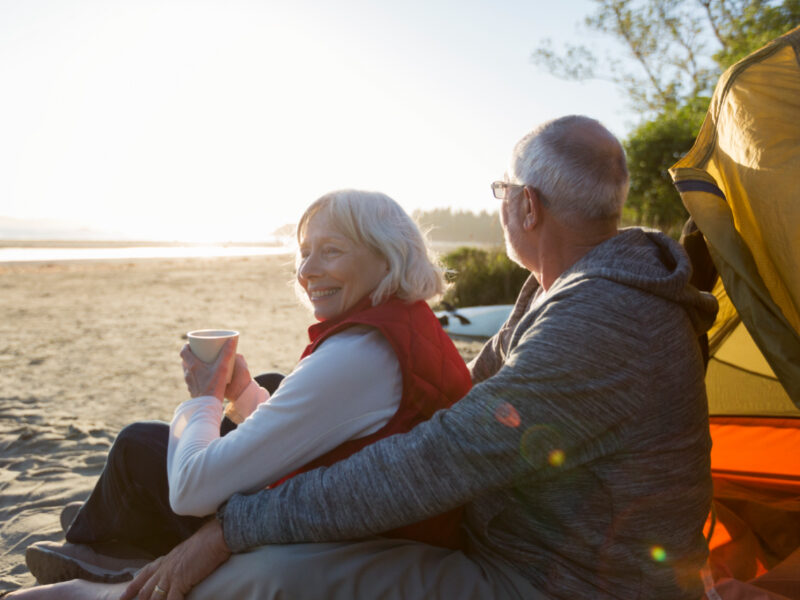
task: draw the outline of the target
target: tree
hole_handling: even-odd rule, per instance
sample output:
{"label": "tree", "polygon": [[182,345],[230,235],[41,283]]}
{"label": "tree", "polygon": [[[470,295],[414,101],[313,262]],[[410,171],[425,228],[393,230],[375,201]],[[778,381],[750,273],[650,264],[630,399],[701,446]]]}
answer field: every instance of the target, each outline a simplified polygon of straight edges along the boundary
{"label": "tree", "polygon": [[712,2],[708,0],[698,0],[705,9],[717,40],[722,47],[712,57],[722,70],[800,24],[800,0],[784,0],[783,2],[747,1],[734,2],[734,10],[731,14],[725,2]]}
{"label": "tree", "polygon": [[706,112],[708,98],[698,97],[677,109],[665,109],[654,118],[641,124],[633,130],[623,144],[627,155],[630,178],[630,193],[625,207],[627,220],[658,228],[674,237],[679,235],[683,224],[688,216],[673,185],[668,170],[692,145]]}
{"label": "tree", "polygon": [[442,301],[457,307],[514,303],[520,289],[530,273],[509,259],[501,247],[490,250],[486,250],[472,247],[461,247],[443,256],[442,261],[448,272],[452,285],[443,296]]}
{"label": "tree", "polygon": [[430,237],[437,242],[454,242],[494,244],[502,243],[503,235],[498,214],[485,211],[478,213],[460,210],[454,211],[449,208],[436,208],[429,211],[415,210],[412,216],[422,229],[428,232]]}
{"label": "tree", "polygon": [[532,55],[532,60],[559,77],[576,80],[594,78],[609,79],[626,91],[634,108],[640,110],[645,117],[651,117],[666,108],[674,109],[697,97],[709,96],[722,70],[800,23],[800,0],[784,0],[780,2],[764,0],[594,0],[596,11],[585,18],[584,25],[590,30],[612,39],[620,46],[627,60],[623,61],[613,54],[598,60],[597,53],[584,45],[569,45],[561,52],[552,49],[552,40],[544,40]]}
{"label": "tree", "polygon": [[702,122],[714,84],[725,68],[800,24],[800,0],[769,1],[765,0],[595,0],[596,11],[584,20],[588,28],[613,39],[622,47],[629,60],[623,62],[612,55],[601,61],[587,46],[567,46],[563,52],[554,51],[548,39],[533,53],[532,59],[555,75],[569,79],[608,78],[625,90],[633,108],[640,112],[641,121],[624,143],[629,163],[631,186],[626,216],[637,223],[651,225],[675,234],[687,216],[666,170],[690,149]]}

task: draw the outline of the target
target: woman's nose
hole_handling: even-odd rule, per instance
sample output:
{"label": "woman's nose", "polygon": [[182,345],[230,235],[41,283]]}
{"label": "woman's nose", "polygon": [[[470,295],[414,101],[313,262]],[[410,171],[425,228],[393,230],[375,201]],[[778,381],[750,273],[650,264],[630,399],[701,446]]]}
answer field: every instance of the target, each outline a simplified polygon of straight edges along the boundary
{"label": "woman's nose", "polygon": [[318,262],[315,255],[313,253],[302,259],[298,269],[298,276],[304,279],[309,279],[319,275],[319,269]]}

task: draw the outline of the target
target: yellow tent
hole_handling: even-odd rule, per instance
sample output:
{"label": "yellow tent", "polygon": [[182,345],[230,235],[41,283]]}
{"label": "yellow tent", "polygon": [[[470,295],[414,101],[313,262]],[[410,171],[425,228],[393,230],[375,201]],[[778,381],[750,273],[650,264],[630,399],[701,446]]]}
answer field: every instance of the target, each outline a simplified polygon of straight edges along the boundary
{"label": "yellow tent", "polygon": [[720,313],[709,334],[707,383],[712,439],[712,468],[718,524],[711,542],[711,569],[717,588],[709,587],[708,597],[752,598],[745,589],[754,585],[759,597],[800,598],[800,259],[800,27],[732,66],[720,79],[705,120],[692,150],[669,170],[697,229],[684,242],[697,267],[697,275],[720,301]]}
{"label": "yellow tent", "polygon": [[731,67],[720,79],[703,126],[691,151],[671,169],[671,174],[695,223],[704,235],[721,280],[713,290],[720,300],[720,317],[708,337],[712,356],[707,381],[711,414],[755,414],[800,417],[800,219],[800,27]]}

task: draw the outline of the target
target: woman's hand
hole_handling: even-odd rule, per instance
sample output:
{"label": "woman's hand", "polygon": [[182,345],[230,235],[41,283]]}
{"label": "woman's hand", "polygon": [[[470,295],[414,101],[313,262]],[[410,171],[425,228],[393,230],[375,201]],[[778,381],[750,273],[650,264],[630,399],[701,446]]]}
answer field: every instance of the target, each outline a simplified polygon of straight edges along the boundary
{"label": "woman's hand", "polygon": [[225,398],[235,402],[248,386],[252,380],[246,360],[241,354],[237,354],[234,363],[234,370],[232,378],[225,391]]}
{"label": "woman's hand", "polygon": [[144,567],[127,587],[120,600],[182,600],[195,586],[211,574],[230,557],[231,553],[224,540],[221,524],[215,518],[205,524],[192,536],[177,546],[168,554],[157,559]]}
{"label": "woman's hand", "polygon": [[185,344],[180,353],[183,362],[184,378],[192,398],[203,396],[213,396],[222,401],[225,397],[228,375],[228,365],[235,351],[235,341],[228,339],[214,362],[209,364],[202,361],[193,354],[189,345]]}

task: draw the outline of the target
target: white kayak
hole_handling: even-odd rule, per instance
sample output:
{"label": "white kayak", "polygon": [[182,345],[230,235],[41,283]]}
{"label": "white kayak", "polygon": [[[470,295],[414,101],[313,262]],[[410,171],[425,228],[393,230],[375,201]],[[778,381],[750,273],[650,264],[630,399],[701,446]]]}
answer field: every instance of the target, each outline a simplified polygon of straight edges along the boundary
{"label": "white kayak", "polygon": [[442,324],[443,328],[451,337],[482,340],[490,338],[497,332],[510,315],[513,305],[491,305],[460,308],[439,311],[435,313]]}

